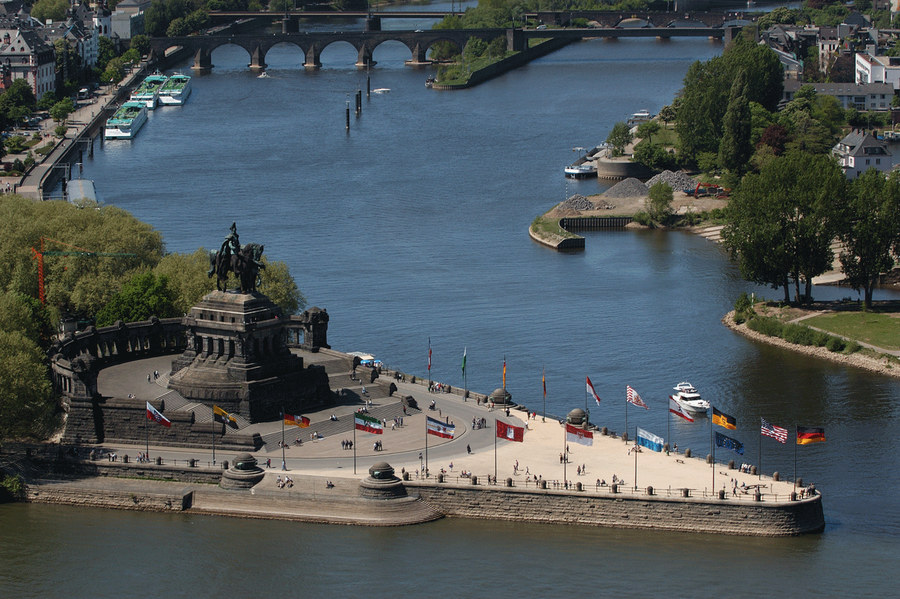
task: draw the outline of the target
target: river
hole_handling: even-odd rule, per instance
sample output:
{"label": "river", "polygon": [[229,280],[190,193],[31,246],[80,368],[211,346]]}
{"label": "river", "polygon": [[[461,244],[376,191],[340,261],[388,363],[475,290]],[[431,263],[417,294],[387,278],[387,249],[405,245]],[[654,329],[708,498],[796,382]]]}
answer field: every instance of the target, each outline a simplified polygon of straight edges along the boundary
{"label": "river", "polygon": [[[461,353],[468,348],[468,387],[486,393],[499,386],[505,357],[508,388],[516,401],[542,411],[541,372],[547,373],[547,412],[559,415],[584,404],[584,377],[590,376],[604,403],[592,409],[592,421],[622,429],[626,384],[639,391],[651,410],[629,410],[629,423],[666,435],[666,397],[675,383],[687,379],[720,409],[734,416],[748,455],[734,459],[754,462],[761,440],[763,468],[793,476],[794,446],[759,437],[759,416],[781,426],[824,425],[828,442],[798,448],[798,474],[822,489],[827,526],[824,534],[792,539],[762,539],[451,520],[410,528],[374,529],[17,505],[0,506],[0,592],[9,597],[86,597],[365,593],[372,596],[421,595],[448,591],[463,596],[539,596],[567,592],[677,596],[812,593],[821,597],[893,595],[887,573],[900,547],[900,506],[893,483],[900,461],[891,448],[900,434],[899,381],[754,343],[724,329],[719,320],[743,290],[778,299],[782,292],[748,285],[718,245],[688,233],[659,231],[589,233],[584,253],[559,254],[529,241],[530,220],[570,194],[602,191],[603,182],[565,180],[561,169],[576,156],[572,148],[603,142],[613,123],[644,107],[654,113],[672,98],[691,62],[721,53],[721,44],[697,40],[625,40],[578,43],[471,90],[438,93],[423,86],[429,71],[403,66],[410,52],[397,43],[377,48],[370,86],[391,91],[363,99],[363,113],[344,129],[345,102],[367,81],[349,44],[326,49],[318,72],[304,72],[299,50],[280,46],[267,55],[269,78],[257,79],[242,48],[224,47],[213,53],[213,72],[194,79],[194,94],[183,108],[158,108],[134,142],[110,141],[83,165],[104,200],[130,211],[162,231],[170,252],[216,247],[235,220],[243,242],[264,242],[269,258],[286,261],[310,304],[326,308],[330,314],[329,341],[336,349],[368,351],[400,370],[425,376],[429,338],[433,353],[432,378],[461,386]],[[674,442],[707,454],[707,426],[671,423]],[[847,289],[825,287],[814,290],[816,298],[859,297]],[[899,295],[877,291],[876,300]]]}

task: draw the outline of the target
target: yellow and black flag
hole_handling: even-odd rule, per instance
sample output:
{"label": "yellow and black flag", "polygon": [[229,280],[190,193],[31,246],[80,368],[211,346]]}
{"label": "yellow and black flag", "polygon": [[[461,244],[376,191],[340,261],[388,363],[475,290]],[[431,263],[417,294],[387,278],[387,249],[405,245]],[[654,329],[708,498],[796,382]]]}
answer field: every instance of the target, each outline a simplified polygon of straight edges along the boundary
{"label": "yellow and black flag", "polygon": [[712,423],[730,430],[736,430],[736,419],[733,417],[719,411],[713,406]]}
{"label": "yellow and black flag", "polygon": [[223,409],[215,405],[213,407],[213,412],[214,420],[221,423],[237,428],[238,424],[235,417]]}

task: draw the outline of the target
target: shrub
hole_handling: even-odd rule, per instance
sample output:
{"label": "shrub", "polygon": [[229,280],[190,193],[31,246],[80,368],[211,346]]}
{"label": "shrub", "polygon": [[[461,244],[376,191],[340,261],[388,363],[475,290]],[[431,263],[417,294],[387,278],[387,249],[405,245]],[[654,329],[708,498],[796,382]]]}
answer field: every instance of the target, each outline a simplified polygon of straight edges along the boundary
{"label": "shrub", "polygon": [[633,220],[639,224],[649,227],[653,225],[653,221],[649,213],[643,211],[639,211],[633,215]]}
{"label": "shrub", "polygon": [[11,500],[20,500],[24,498],[25,494],[25,486],[24,481],[20,475],[7,475],[0,482],[0,502],[7,498]]}
{"label": "shrub", "polygon": [[851,354],[859,351],[862,347],[855,341],[848,341],[843,353],[847,354]]}
{"label": "shrub", "polygon": [[818,331],[815,331],[813,338],[814,344],[819,347],[826,347],[832,338],[832,336],[826,333]]}
{"label": "shrub", "polygon": [[783,326],[782,333],[782,338],[791,343],[809,346],[816,345],[815,337],[817,333],[806,326],[794,324],[788,324]]}
{"label": "shrub", "polygon": [[747,326],[754,331],[768,336],[781,337],[784,326],[781,322],[774,318],[768,317],[758,317],[750,319]]}
{"label": "shrub", "polygon": [[847,344],[844,341],[844,340],[838,337],[830,336],[825,346],[829,351],[834,352],[839,352],[844,351]]}

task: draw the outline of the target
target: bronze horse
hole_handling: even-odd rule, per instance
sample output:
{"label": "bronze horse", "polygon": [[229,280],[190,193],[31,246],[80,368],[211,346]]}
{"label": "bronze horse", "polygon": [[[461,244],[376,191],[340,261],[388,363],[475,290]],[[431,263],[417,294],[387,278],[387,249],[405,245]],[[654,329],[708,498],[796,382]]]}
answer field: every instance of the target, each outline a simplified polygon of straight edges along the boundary
{"label": "bronze horse", "polygon": [[222,291],[227,290],[227,281],[229,273],[234,273],[239,282],[241,293],[251,293],[256,291],[260,282],[259,271],[266,266],[260,260],[265,246],[254,243],[240,246],[240,250],[236,253],[227,249],[224,254],[222,250],[209,252],[210,269],[207,275],[211,277],[215,274],[217,282],[217,290]]}

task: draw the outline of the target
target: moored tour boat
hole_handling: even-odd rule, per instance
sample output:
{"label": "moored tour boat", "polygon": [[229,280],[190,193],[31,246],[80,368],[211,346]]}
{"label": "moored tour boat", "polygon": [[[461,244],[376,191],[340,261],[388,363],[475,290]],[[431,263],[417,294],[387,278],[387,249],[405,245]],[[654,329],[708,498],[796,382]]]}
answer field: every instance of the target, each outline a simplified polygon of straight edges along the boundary
{"label": "moored tour boat", "polygon": [[191,92],[191,77],[183,74],[176,74],[169,77],[159,90],[158,100],[161,105],[183,105]]}
{"label": "moored tour boat", "polygon": [[132,139],[147,120],[147,107],[145,102],[139,101],[127,101],[107,121],[104,131],[105,137],[109,139]]}
{"label": "moored tour boat", "polygon": [[565,167],[564,171],[566,177],[578,179],[579,178],[597,177],[597,168],[593,162],[585,162],[580,164],[573,164]]}
{"label": "moored tour boat", "polygon": [[686,411],[695,414],[706,414],[709,408],[709,402],[702,399],[698,391],[688,382],[681,382],[674,387],[675,394],[671,396],[674,401]]}
{"label": "moored tour boat", "polygon": [[155,109],[157,104],[160,90],[168,79],[165,75],[157,74],[147,76],[135,91],[130,96],[130,101],[139,101],[144,102],[147,108],[151,110]]}

